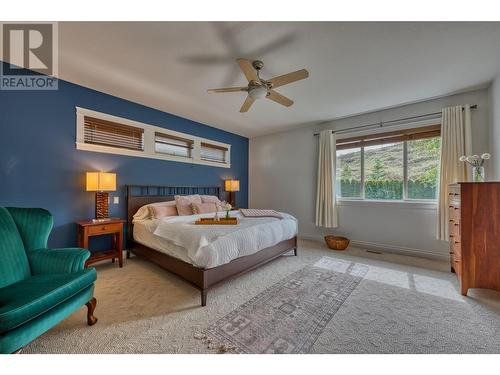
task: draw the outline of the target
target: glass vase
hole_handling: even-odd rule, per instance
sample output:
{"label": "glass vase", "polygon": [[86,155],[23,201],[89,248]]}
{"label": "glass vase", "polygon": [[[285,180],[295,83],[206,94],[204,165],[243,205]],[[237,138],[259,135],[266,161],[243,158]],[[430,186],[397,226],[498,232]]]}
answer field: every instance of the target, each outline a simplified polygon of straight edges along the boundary
{"label": "glass vase", "polygon": [[473,167],[472,170],[472,176],[473,182],[485,182],[485,171],[483,166],[478,166],[480,167]]}

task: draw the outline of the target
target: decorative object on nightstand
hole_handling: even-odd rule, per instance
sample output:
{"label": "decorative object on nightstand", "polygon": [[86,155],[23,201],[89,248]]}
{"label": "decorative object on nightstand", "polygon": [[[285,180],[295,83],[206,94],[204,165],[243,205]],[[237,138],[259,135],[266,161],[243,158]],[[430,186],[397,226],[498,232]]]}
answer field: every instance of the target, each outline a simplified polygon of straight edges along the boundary
{"label": "decorative object on nightstand", "polygon": [[123,267],[123,226],[126,221],[118,218],[110,218],[105,223],[101,222],[96,222],[93,220],[85,220],[77,222],[78,230],[78,246],[83,248],[88,249],[90,237],[112,234],[112,249],[107,251],[99,252],[92,252],[90,257],[85,264],[87,266],[93,263],[110,258],[114,262],[116,257],[118,260],[119,266]]}
{"label": "decorative object on nightstand", "polygon": [[86,172],[86,191],[95,191],[95,222],[109,222],[109,191],[116,191],[116,173],[94,172]]}
{"label": "decorative object on nightstand", "polygon": [[225,189],[229,194],[229,203],[234,207],[236,206],[235,199],[235,193],[239,191],[240,189],[240,181],[238,180],[225,180]]}
{"label": "decorative object on nightstand", "polygon": [[324,237],[324,238],[327,245],[330,249],[339,251],[344,250],[348,247],[350,241],[348,238],[340,236],[328,235]]}

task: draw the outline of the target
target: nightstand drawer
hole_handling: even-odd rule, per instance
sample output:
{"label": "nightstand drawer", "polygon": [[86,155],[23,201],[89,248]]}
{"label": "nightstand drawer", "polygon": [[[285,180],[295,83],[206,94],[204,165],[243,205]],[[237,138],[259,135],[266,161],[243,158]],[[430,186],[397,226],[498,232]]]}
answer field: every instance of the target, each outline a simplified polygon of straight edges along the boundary
{"label": "nightstand drawer", "polygon": [[113,233],[117,232],[121,230],[123,225],[122,223],[112,223],[108,224],[105,223],[97,225],[89,226],[87,230],[88,230],[88,235],[96,235],[109,233]]}

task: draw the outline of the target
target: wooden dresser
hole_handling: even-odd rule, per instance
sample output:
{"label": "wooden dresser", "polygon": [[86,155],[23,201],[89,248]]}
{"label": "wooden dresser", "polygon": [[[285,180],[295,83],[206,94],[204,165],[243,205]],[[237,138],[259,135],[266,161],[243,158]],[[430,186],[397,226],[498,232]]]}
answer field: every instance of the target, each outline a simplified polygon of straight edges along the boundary
{"label": "wooden dresser", "polygon": [[457,274],[460,282],[461,294],[466,296],[469,288],[479,288],[492,289],[500,291],[500,182],[468,183],[449,185],[449,225],[451,270]]}

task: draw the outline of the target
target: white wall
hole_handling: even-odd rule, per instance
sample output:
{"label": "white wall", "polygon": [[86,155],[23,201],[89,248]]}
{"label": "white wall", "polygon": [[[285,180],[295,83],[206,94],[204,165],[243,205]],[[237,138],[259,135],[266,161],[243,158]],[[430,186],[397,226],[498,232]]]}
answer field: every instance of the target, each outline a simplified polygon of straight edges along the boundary
{"label": "white wall", "polygon": [[491,180],[500,180],[500,74],[494,81],[491,86],[491,113],[490,148],[490,152],[492,153],[491,168]]}
{"label": "white wall", "polygon": [[474,133],[473,142],[474,153],[486,152],[490,145],[488,137],[489,125],[489,91],[484,89],[353,117],[338,120],[319,126],[304,127],[299,129],[250,139],[249,180],[249,206],[259,208],[271,208],[291,213],[299,219],[299,236],[306,238],[321,238],[324,234],[333,233],[347,235],[354,243],[365,247],[424,256],[444,258],[448,257],[447,243],[435,240],[436,209],[434,204],[419,204],[400,202],[340,202],[339,217],[340,226],[334,230],[325,230],[314,225],[314,212],[316,189],[317,139],[312,135],[322,129],[340,129],[387,120],[413,116],[440,111],[443,107],[464,104],[478,104],[478,109],[472,112],[472,121]]}

